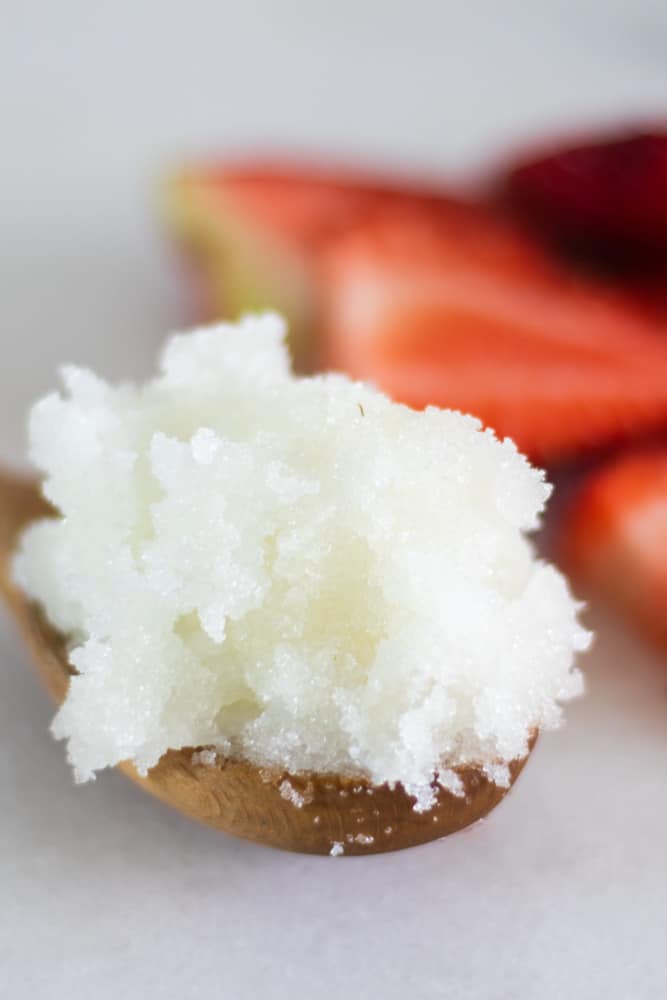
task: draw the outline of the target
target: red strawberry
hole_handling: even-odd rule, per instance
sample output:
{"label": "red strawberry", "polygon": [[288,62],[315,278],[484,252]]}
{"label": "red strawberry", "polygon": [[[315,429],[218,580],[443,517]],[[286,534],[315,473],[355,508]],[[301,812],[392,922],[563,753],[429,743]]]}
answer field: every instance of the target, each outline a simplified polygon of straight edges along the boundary
{"label": "red strawberry", "polygon": [[651,639],[667,650],[667,445],[659,449],[629,454],[592,475],[576,498],[561,529],[561,546],[566,567],[583,588],[600,597],[630,620]]}
{"label": "red strawberry", "polygon": [[313,365],[316,298],[314,266],[321,248],[338,235],[363,221],[379,216],[387,206],[399,206],[436,214],[454,209],[454,201],[443,193],[401,188],[380,178],[371,178],[349,173],[270,166],[253,165],[236,167],[196,169],[173,178],[166,190],[165,217],[194,265],[192,270],[209,318],[216,316],[234,316],[249,308],[274,307],[285,313],[289,322],[293,349],[301,368]]}
{"label": "red strawberry", "polygon": [[662,328],[593,284],[584,284],[552,266],[534,247],[492,218],[468,211],[439,218],[387,209],[381,218],[342,237],[323,255],[321,277],[323,292],[323,334],[328,365],[362,378],[371,378],[397,399],[416,407],[435,404],[473,412],[502,436],[512,436],[520,448],[542,462],[555,462],[667,424],[667,339],[656,334]]}
{"label": "red strawberry", "polygon": [[589,141],[566,144],[528,159],[510,170],[503,184],[504,197],[516,214],[536,230],[580,257],[584,255],[600,264],[641,273],[657,269],[665,279],[667,255],[667,129],[601,136]]}

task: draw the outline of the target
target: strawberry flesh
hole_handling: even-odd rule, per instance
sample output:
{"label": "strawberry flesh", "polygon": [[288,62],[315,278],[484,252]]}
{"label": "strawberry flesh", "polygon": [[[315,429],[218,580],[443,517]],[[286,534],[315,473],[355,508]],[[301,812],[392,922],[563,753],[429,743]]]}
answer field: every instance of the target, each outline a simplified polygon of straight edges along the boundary
{"label": "strawberry flesh", "polygon": [[405,186],[390,180],[351,172],[256,164],[223,167],[203,167],[174,176],[165,189],[164,215],[186,258],[192,261],[190,272],[204,276],[197,286],[196,306],[206,305],[196,318],[236,317],[242,311],[269,307],[281,310],[288,320],[292,350],[298,368],[305,370],[317,367],[317,290],[315,266],[321,251],[333,240],[363,222],[380,216],[390,207],[436,215],[456,210],[457,200],[441,190]]}
{"label": "strawberry flesh", "polygon": [[328,365],[374,381],[398,400],[418,408],[434,404],[474,413],[502,436],[511,436],[520,448],[542,463],[558,462],[667,425],[667,343],[659,334],[663,328],[620,299],[590,283],[581,282],[551,264],[530,242],[492,218],[470,211],[438,218],[394,212],[339,239],[323,257],[321,271],[324,349]]}
{"label": "strawberry flesh", "polygon": [[648,638],[667,651],[667,445],[625,455],[592,474],[574,499],[560,529],[560,546],[565,567],[584,590],[603,601],[626,617]]}
{"label": "strawberry flesh", "polygon": [[224,204],[231,200],[250,222],[258,224],[283,240],[311,253],[360,222],[376,217],[386,208],[417,209],[436,214],[460,204],[460,200],[440,189],[436,191],[425,186],[403,184],[398,180],[342,170],[338,172],[324,169],[254,164],[246,167],[204,169],[190,176],[190,181],[207,190],[213,206],[219,198]]}
{"label": "strawberry flesh", "polygon": [[167,216],[199,275],[199,299],[209,305],[208,318],[266,307],[279,308],[288,317],[296,366],[302,370],[332,366],[375,381],[396,398],[418,408],[433,403],[475,413],[500,434],[510,436],[536,460],[554,464],[655,430],[667,424],[667,339],[659,336],[665,326],[553,262],[536,242],[488,208],[466,204],[444,192],[406,188],[359,174],[257,165],[198,169],[174,178],[167,191]]}

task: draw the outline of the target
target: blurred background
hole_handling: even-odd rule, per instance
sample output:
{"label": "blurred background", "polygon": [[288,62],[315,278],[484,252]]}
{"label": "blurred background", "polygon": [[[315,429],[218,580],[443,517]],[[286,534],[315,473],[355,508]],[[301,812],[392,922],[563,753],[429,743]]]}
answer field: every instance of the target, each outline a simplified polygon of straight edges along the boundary
{"label": "blurred background", "polygon": [[0,47],[0,112],[2,121],[0,281],[5,374],[0,402],[0,455],[20,462],[24,445],[17,419],[35,395],[51,386],[55,365],[65,359],[94,364],[111,376],[147,370],[159,336],[181,318],[175,310],[181,293],[165,255],[155,208],[157,181],[180,161],[268,150],[411,171],[437,179],[477,175],[521,144],[574,127],[664,116],[667,99],[667,15],[662,0],[540,0],[523,3],[345,0],[341,3],[257,0],[180,3],[120,0],[112,5],[61,0],[54,4],[5,2]]}
{"label": "blurred background", "polygon": [[[256,0],[181,3],[119,0],[112,4],[0,0],[0,345],[0,464],[25,465],[24,414],[35,397],[53,387],[55,367],[66,360],[90,365],[111,378],[146,374],[164,333],[183,322],[186,295],[157,210],[159,182],[179,165],[260,153],[395,172],[463,190],[478,187],[522,150],[563,135],[667,122],[667,7],[663,0],[534,0],[527,2]],[[590,695],[570,712],[566,731],[543,741],[513,796],[483,829],[401,855],[343,863],[287,856],[228,840],[163,811],[114,775],[104,775],[93,788],[74,789],[61,750],[48,737],[49,710],[5,617],[0,622],[0,792],[7,813],[0,828],[0,996],[41,998],[126,996],[268,998],[508,998],[663,998],[667,809],[663,786],[667,757],[667,679],[661,657],[634,639],[607,611],[596,609],[591,619],[601,634],[588,668]]]}

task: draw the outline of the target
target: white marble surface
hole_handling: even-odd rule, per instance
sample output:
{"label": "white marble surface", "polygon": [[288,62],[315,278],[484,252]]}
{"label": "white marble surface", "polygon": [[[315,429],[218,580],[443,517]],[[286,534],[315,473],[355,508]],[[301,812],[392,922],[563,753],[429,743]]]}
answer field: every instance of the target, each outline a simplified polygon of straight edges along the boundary
{"label": "white marble surface", "polygon": [[[597,650],[588,658],[589,697],[572,708],[565,732],[542,741],[516,790],[489,822],[454,838],[403,854],[366,859],[312,859],[271,852],[198,828],[150,801],[114,773],[85,788],[73,788],[61,750],[47,735],[50,709],[4,616],[0,619],[0,998],[36,1000],[134,998],[261,1000],[442,1000],[662,1000],[667,994],[667,795],[667,671],[612,624],[602,622]],[[21,461],[23,413],[30,399],[50,386],[59,360],[90,362],[113,376],[146,371],[161,333],[179,319],[179,293],[154,223],[149,199],[154,176],[183,151],[285,146],[439,172],[478,168],[533,131],[625,115],[667,113],[667,9],[661,1],[486,3],[257,0],[178,3],[120,0],[113,4],[0,2],[0,175],[0,460]]]}

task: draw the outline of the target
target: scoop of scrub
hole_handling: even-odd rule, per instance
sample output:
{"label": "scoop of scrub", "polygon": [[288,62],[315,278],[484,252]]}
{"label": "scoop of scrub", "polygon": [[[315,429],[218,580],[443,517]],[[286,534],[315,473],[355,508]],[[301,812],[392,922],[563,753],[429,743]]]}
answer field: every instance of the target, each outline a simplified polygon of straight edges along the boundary
{"label": "scoop of scrub", "polygon": [[[36,404],[31,417],[31,451],[54,515],[34,522],[22,535],[12,571],[26,598],[7,581],[6,588],[56,693],[64,699],[54,723],[79,780],[119,763],[158,795],[187,812],[239,835],[293,849],[358,853],[408,846],[457,829],[486,813],[510,786],[539,729],[558,726],[562,703],[582,690],[572,656],[589,642],[563,577],[535,557],[527,532],[535,528],[550,488],[509,441],[500,442],[470,417],[431,408],[419,414],[342,375],[298,378],[290,373],[281,319],[268,314],[175,337],[166,346],[158,376],[143,386],[110,386],[88,372],[67,368],[64,391]],[[12,548],[20,522],[35,514],[36,494],[28,492],[27,517],[11,513],[12,481],[7,479],[4,553]]]}

